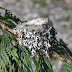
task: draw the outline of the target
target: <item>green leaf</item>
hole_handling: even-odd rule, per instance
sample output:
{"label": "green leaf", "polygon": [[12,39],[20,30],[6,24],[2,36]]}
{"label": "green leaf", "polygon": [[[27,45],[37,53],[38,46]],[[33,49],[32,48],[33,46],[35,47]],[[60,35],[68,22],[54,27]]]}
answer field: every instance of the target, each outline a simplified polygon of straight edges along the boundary
{"label": "green leaf", "polygon": [[4,19],[0,20],[5,23],[5,24],[11,28],[16,27],[14,23],[10,20]]}
{"label": "green leaf", "polygon": [[72,61],[69,62],[69,63],[65,61],[63,61],[63,62],[65,69],[66,72],[72,72]]}

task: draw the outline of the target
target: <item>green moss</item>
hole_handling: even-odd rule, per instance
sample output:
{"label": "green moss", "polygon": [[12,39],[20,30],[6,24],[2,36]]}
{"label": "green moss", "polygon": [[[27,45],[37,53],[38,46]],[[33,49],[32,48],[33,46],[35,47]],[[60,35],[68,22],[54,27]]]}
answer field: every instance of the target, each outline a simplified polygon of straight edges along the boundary
{"label": "green moss", "polygon": [[65,10],[68,10],[68,8],[69,10],[68,5],[64,4],[66,5],[64,5],[61,7]]}
{"label": "green moss", "polygon": [[66,33],[65,30],[62,30],[61,33],[64,34]]}
{"label": "green moss", "polygon": [[67,18],[64,18],[64,21],[69,21],[69,17],[65,17]]}
{"label": "green moss", "polygon": [[49,14],[44,14],[41,16],[48,18],[49,16]]}
{"label": "green moss", "polygon": [[52,3],[58,2],[62,2],[63,4],[64,0],[51,0]]}
{"label": "green moss", "polygon": [[70,43],[72,44],[72,40]]}
{"label": "green moss", "polygon": [[45,5],[46,7],[46,3],[45,0],[39,0],[40,5],[44,7]]}

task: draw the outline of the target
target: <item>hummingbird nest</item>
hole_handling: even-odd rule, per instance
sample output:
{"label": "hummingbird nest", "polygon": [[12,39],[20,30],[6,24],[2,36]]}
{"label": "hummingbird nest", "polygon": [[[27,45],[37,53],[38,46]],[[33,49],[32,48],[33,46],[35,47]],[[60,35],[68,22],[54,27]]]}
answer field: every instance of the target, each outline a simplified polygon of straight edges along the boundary
{"label": "hummingbird nest", "polygon": [[45,54],[48,58],[48,54],[51,53],[52,53],[53,47],[56,42],[57,42],[55,34],[56,36],[57,33],[54,28],[53,25],[52,21],[51,21],[47,18],[38,18],[27,22],[21,23],[23,24],[19,24],[15,27],[17,28],[13,28],[15,29],[13,30],[15,34],[17,31],[18,35],[18,40],[20,45],[23,45],[30,49],[32,53],[32,55],[34,55],[38,53],[39,54]]}

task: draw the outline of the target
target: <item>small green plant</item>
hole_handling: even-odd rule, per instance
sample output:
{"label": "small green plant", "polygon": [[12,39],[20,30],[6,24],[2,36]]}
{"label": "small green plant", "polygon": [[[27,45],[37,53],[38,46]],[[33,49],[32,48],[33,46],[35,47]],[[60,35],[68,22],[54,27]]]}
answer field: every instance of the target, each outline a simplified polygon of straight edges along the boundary
{"label": "small green plant", "polygon": [[[0,29],[3,33],[4,34],[0,35],[0,72],[53,72],[51,61],[52,55],[50,55],[50,59],[49,59],[45,56],[43,55],[41,55],[37,58],[35,55],[34,58],[31,58],[31,53],[29,49],[23,46],[20,46],[17,39],[16,40],[16,36],[15,36],[7,30],[3,29],[0,25]],[[72,52],[68,49],[67,44],[64,43],[63,40],[60,39],[56,45],[54,47],[53,51],[59,55],[64,57],[68,60],[64,61],[64,60],[62,61],[64,65],[66,72],[71,72],[72,70]],[[22,21],[11,13],[10,11],[4,8],[0,7],[0,10],[4,9],[3,10],[5,11],[5,15],[3,17],[0,12],[0,22],[7,26],[11,28],[14,28],[15,26],[14,22],[15,23],[18,24],[20,22],[24,22]],[[35,66],[35,69],[33,69],[32,62]]]}

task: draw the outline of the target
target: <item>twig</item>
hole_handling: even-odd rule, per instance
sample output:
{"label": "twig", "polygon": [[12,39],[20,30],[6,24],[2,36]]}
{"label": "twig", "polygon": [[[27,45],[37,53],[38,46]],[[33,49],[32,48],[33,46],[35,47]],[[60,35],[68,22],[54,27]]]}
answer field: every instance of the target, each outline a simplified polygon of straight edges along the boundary
{"label": "twig", "polygon": [[18,33],[14,33],[12,29],[6,26],[0,22],[0,26],[4,29],[6,29],[17,37],[18,37]]}
{"label": "twig", "polygon": [[66,58],[59,55],[55,53],[53,53],[52,56],[61,60],[64,61],[66,60]]}

